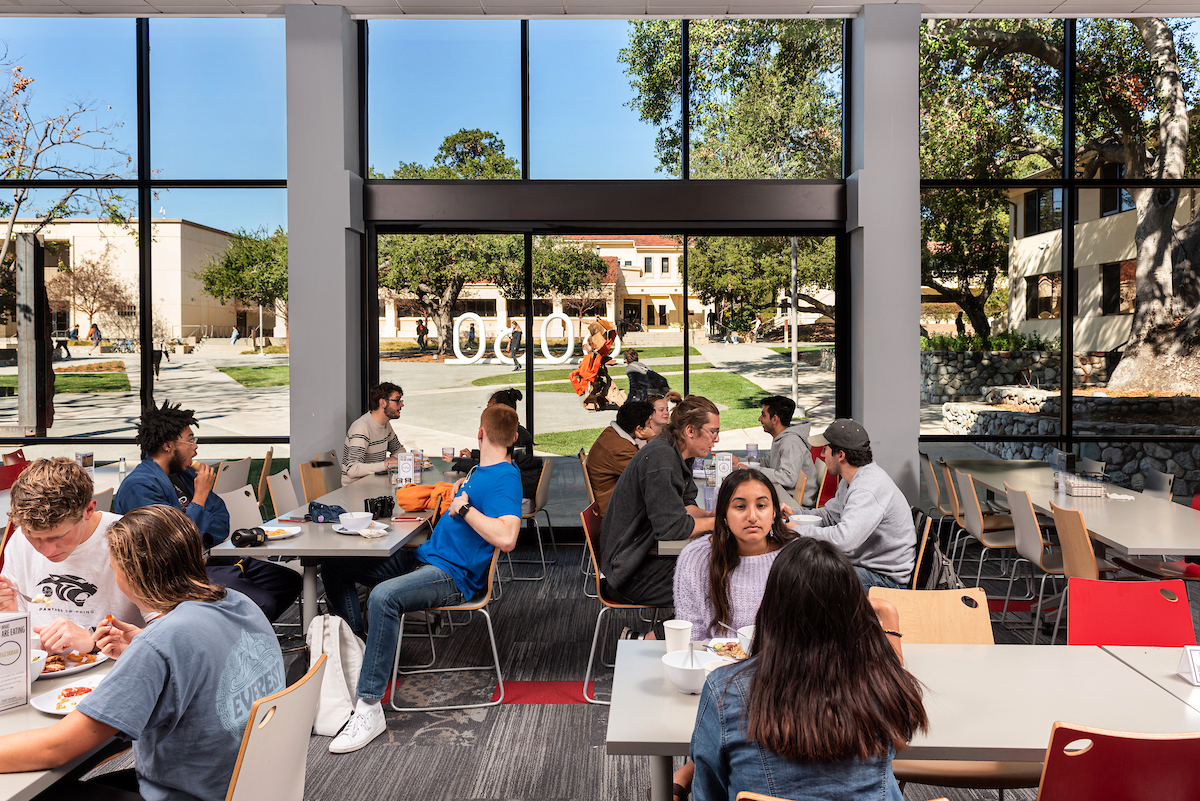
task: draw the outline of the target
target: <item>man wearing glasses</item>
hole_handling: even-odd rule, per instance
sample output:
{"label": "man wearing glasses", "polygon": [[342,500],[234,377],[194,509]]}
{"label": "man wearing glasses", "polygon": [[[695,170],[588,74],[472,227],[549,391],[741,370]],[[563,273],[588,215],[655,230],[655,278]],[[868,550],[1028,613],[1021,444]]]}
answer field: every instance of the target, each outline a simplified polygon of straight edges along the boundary
{"label": "man wearing glasses", "polygon": [[[230,521],[224,501],[214,491],[217,475],[212,467],[196,460],[199,442],[192,428],[199,425],[193,410],[186,410],[165,401],[161,408],[151,407],[144,410],[138,422],[136,440],[141,450],[142,461],[120,484],[113,501],[113,511],[122,515],[134,509],[154,505],[169,505],[182,510],[199,531],[204,549],[208,549],[228,538]],[[297,598],[303,581],[294,571],[278,565],[253,559],[210,558],[206,567],[209,577],[214,582],[247,595],[272,622]]]}
{"label": "man wearing glasses", "polygon": [[383,382],[369,389],[369,410],[349,426],[345,441],[341,468],[343,487],[366,476],[382,473],[395,463],[395,454],[405,451],[391,425],[391,421],[398,418],[404,405],[402,388],[390,382]]}

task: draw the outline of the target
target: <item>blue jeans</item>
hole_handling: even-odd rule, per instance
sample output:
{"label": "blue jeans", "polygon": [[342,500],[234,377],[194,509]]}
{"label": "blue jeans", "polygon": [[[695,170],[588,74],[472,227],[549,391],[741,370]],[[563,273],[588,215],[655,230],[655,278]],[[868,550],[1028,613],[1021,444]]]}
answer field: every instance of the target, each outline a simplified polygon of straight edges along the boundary
{"label": "blue jeans", "polygon": [[434,607],[461,603],[462,595],[449,575],[439,568],[416,560],[415,549],[405,548],[386,560],[370,558],[347,558],[326,560],[321,567],[328,601],[333,609],[361,636],[362,622],[355,583],[372,586],[368,604],[371,626],[358,685],[358,697],[378,701],[385,694],[399,640],[399,615]]}
{"label": "blue jeans", "polygon": [[855,566],[854,568],[863,586],[864,591],[868,591],[873,586],[897,589],[901,588],[899,584],[893,579],[860,566]]}

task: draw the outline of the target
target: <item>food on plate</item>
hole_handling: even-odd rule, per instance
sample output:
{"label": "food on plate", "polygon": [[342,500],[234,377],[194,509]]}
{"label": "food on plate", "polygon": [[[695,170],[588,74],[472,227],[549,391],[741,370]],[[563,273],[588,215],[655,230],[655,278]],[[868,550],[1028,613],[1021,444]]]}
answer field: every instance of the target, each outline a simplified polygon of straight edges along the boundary
{"label": "food on plate", "polygon": [[76,667],[82,665],[94,663],[98,659],[98,655],[94,654],[83,654],[73,651],[66,654],[59,654],[51,656],[46,659],[45,666],[43,670],[44,674],[55,673],[61,671],[69,667]]}
{"label": "food on plate", "polygon": [[713,646],[713,650],[724,657],[735,659],[745,659],[749,656],[738,642],[733,641],[731,642],[720,642]]}
{"label": "food on plate", "polygon": [[268,538],[275,537],[284,536],[292,533],[287,530],[282,528],[266,530],[266,535]]}
{"label": "food on plate", "polygon": [[92,691],[93,687],[80,686],[64,688],[60,691],[56,704],[56,709],[60,711],[69,711],[74,709],[84,696]]}

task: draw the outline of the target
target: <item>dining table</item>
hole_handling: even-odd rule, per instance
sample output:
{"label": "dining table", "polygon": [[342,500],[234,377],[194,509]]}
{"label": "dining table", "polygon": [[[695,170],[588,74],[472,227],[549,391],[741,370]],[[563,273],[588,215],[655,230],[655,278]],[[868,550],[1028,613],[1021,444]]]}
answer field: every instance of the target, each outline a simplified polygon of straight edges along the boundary
{"label": "dining table", "polygon": [[[1050,515],[1050,502],[1062,508],[1080,511],[1092,538],[1122,554],[1133,556],[1173,554],[1193,556],[1200,555],[1200,511],[1104,481],[1105,494],[1100,496],[1069,495],[1054,488],[1054,468],[1046,462],[1034,460],[969,459],[965,460],[946,460],[945,465],[970,475],[975,482],[1001,497],[1006,494],[1005,485],[1027,492],[1036,511]],[[1131,496],[1131,500],[1115,499],[1110,495]]]}
{"label": "dining table", "polygon": [[[410,519],[377,521],[387,525],[387,536],[370,539],[351,533],[345,534],[334,531],[334,524],[304,522],[308,507],[307,503],[264,523],[264,528],[296,527],[301,530],[297,536],[286,539],[272,540],[257,546],[235,547],[228,539],[212,548],[211,555],[224,557],[235,556],[300,558],[303,581],[301,608],[303,631],[307,630],[317,611],[317,578],[321,559],[341,557],[364,557],[387,558],[403,547],[414,544],[430,532],[430,512],[426,510],[405,511],[401,516]],[[387,473],[362,478],[328,492],[315,500],[327,505],[338,505],[349,511],[363,511],[366,499],[382,496],[394,496],[395,490]],[[432,460],[435,469],[425,469],[421,475],[422,483],[433,483],[461,477],[457,474],[448,474],[437,468],[450,466],[438,460]]]}
{"label": "dining table", "polygon": [[1112,646],[1107,644],[1101,648],[1195,710],[1200,711],[1200,688],[1179,674],[1178,670],[1183,652],[1183,647]]}
{"label": "dining table", "polygon": [[[0,801],[25,801],[32,799],[69,774],[82,763],[110,742],[109,741],[59,767],[50,769],[0,774]],[[61,720],[61,716],[44,713],[29,705],[0,715],[0,735],[15,734],[29,730],[48,727]],[[44,676],[33,682],[31,695],[35,697],[48,692],[57,692],[86,678],[109,672],[115,663],[108,660],[88,670],[65,677],[55,678]]]}
{"label": "dining table", "polygon": [[[1200,711],[1107,650],[1092,646],[972,645],[911,644],[903,647],[905,666],[922,684],[929,729],[915,736],[902,756],[913,759],[1043,761],[1053,724],[1060,721],[1122,731],[1173,733],[1200,731]],[[673,757],[688,755],[700,695],[683,694],[667,679],[661,662],[666,646],[661,641],[618,641],[606,740],[607,754],[651,756],[651,801],[671,801]]]}

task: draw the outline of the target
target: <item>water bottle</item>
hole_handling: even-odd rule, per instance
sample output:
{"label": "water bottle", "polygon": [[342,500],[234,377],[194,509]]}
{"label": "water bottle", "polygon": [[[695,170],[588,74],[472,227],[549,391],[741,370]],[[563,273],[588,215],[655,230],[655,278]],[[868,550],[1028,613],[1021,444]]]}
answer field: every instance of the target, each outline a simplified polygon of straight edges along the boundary
{"label": "water bottle", "polygon": [[119,459],[119,463],[118,474],[119,474],[118,483],[122,481],[126,474],[126,460],[124,456]]}

